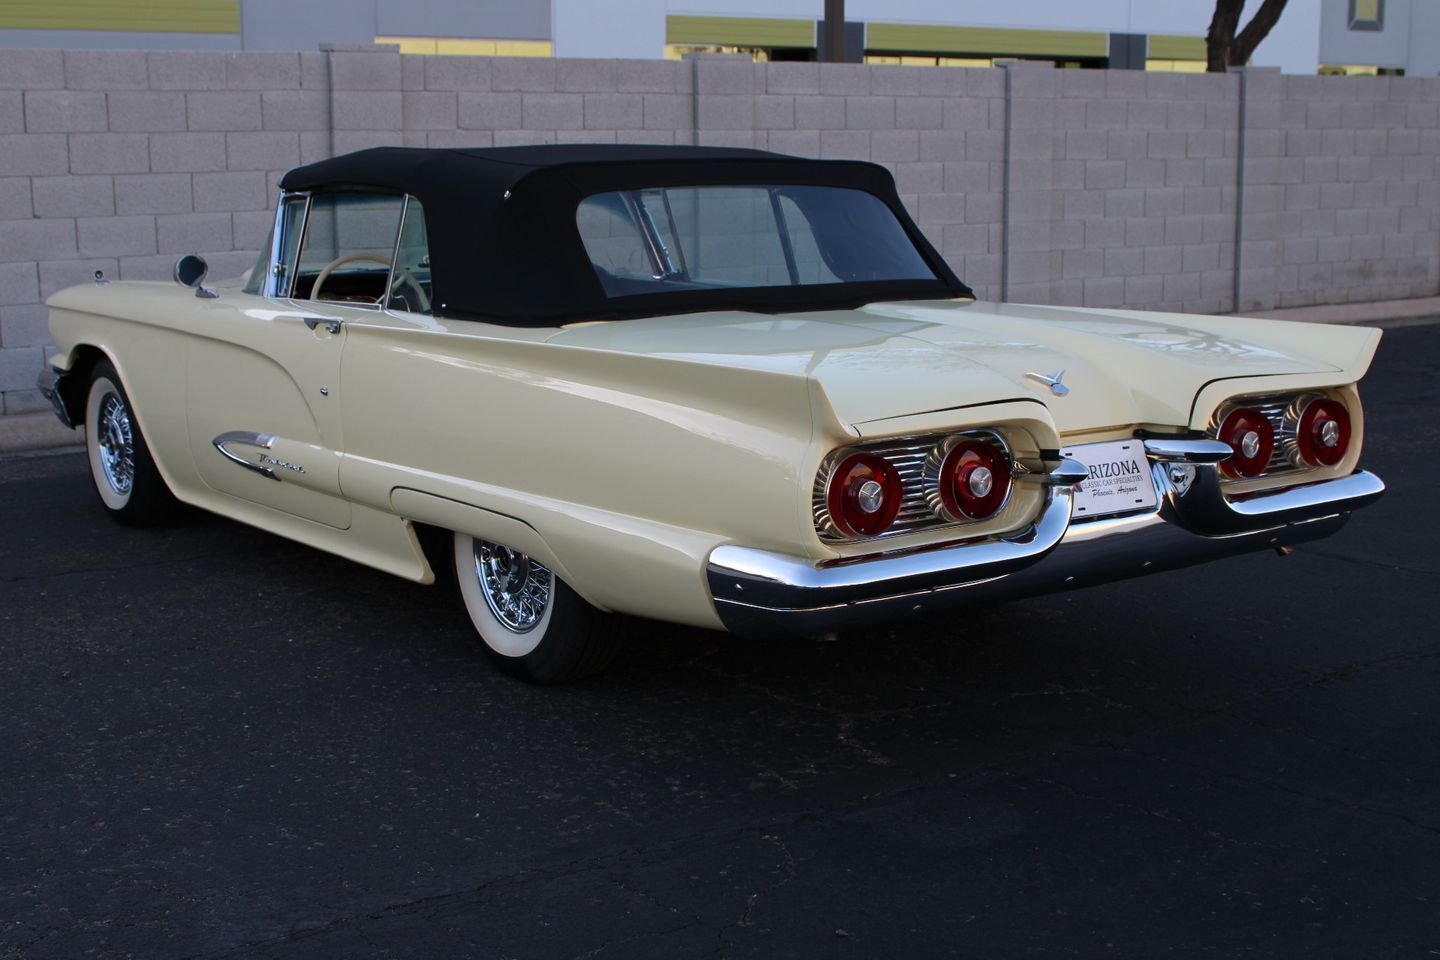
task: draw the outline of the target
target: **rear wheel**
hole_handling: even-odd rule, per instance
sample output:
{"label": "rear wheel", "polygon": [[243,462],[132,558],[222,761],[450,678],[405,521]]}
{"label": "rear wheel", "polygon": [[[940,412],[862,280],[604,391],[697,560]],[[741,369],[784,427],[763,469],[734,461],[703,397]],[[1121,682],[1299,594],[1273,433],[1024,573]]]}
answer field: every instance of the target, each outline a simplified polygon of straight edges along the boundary
{"label": "rear wheel", "polygon": [[458,533],[454,535],[454,569],[466,610],[487,653],[505,672],[535,684],[569,683],[600,672],[612,661],[622,645],[619,621],[591,606],[543,564],[520,551]]}
{"label": "rear wheel", "polygon": [[112,364],[102,359],[93,369],[86,403],[85,420],[86,448],[93,481],[100,500],[112,517],[128,526],[147,526],[165,521],[173,515],[176,502],[156,467],[130,401]]}

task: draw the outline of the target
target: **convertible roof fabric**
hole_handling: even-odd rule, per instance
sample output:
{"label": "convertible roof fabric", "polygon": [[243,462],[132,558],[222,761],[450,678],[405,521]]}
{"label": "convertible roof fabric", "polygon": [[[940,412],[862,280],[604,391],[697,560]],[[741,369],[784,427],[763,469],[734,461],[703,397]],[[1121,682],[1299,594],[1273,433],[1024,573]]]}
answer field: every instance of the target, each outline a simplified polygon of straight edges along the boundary
{"label": "convertible roof fabric", "polygon": [[[891,173],[878,165],[858,161],[802,159],[763,151],[734,148],[601,144],[575,144],[473,149],[372,148],[292,169],[280,181],[286,191],[332,192],[358,190],[411,194],[423,204],[430,251],[433,306],[437,314],[516,325],[547,326],[578,320],[740,308],[768,312],[847,307],[883,300],[973,297],[920,232],[898,199]],[[577,207],[585,197],[602,192],[653,187],[741,184],[821,185],[859,189],[875,196],[889,207],[938,279],[692,290],[608,298],[583,246],[576,220]]]}

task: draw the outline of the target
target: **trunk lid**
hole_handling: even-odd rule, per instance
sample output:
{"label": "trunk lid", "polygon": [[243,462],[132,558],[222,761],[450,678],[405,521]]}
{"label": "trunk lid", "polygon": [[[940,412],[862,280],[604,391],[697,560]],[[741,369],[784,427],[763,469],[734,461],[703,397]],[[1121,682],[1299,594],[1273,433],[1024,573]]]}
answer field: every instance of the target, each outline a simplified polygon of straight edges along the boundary
{"label": "trunk lid", "polygon": [[[1183,424],[1189,421],[1191,403],[1202,386],[1219,379],[1338,372],[1360,356],[1375,332],[1286,322],[954,301],[877,303],[854,310],[769,315],[745,312],[717,312],[646,318],[571,327],[550,338],[555,343],[807,377],[820,387],[839,421],[849,425],[1009,400],[1038,400],[1049,408],[1061,433],[1137,423]],[[1068,395],[1059,396],[1031,374],[1052,375],[1063,369]]]}

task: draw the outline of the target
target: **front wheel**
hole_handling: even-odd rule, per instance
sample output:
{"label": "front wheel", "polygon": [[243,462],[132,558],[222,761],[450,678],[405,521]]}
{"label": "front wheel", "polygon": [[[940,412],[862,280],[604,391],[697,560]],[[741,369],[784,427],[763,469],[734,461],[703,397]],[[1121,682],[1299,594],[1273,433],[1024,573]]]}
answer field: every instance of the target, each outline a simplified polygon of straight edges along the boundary
{"label": "front wheel", "polygon": [[457,532],[454,536],[454,567],[461,595],[473,625],[488,654],[505,672],[533,683],[545,685],[575,681],[602,671],[620,650],[621,638],[619,621],[589,605],[547,567],[525,553]]}
{"label": "front wheel", "polygon": [[154,462],[130,401],[112,364],[101,360],[92,372],[85,410],[85,433],[87,453],[93,481],[99,498],[112,517],[122,523],[133,526],[148,526],[170,519],[174,513],[176,502]]}

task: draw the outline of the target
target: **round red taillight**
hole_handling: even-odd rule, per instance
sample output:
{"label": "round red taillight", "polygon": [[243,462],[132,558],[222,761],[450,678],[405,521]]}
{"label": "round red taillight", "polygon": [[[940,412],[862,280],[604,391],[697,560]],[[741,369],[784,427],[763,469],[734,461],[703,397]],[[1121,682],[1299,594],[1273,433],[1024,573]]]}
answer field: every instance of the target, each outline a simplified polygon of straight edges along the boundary
{"label": "round red taillight", "polygon": [[843,459],[830,476],[827,492],[827,505],[832,522],[841,533],[849,537],[876,536],[889,528],[898,513],[902,498],[902,483],[897,469],[885,459],[871,454],[855,453]]}
{"label": "round red taillight", "polygon": [[1218,438],[1232,447],[1233,455],[1220,463],[1220,470],[1231,478],[1252,478],[1260,475],[1269,463],[1274,449],[1274,434],[1269,420],[1260,412],[1252,408],[1238,408],[1228,413],[1219,430]]}
{"label": "round red taillight", "polygon": [[1323,398],[1310,401],[1301,412],[1297,427],[1297,447],[1301,458],[1308,464],[1314,466],[1332,466],[1340,462],[1347,450],[1351,435],[1350,417],[1345,406],[1339,402]]}
{"label": "round red taillight", "polygon": [[944,457],[939,470],[939,493],[945,509],[954,519],[976,521],[991,517],[1006,503],[1011,483],[1011,464],[1007,453],[996,444],[976,439],[965,439],[956,444]]}

